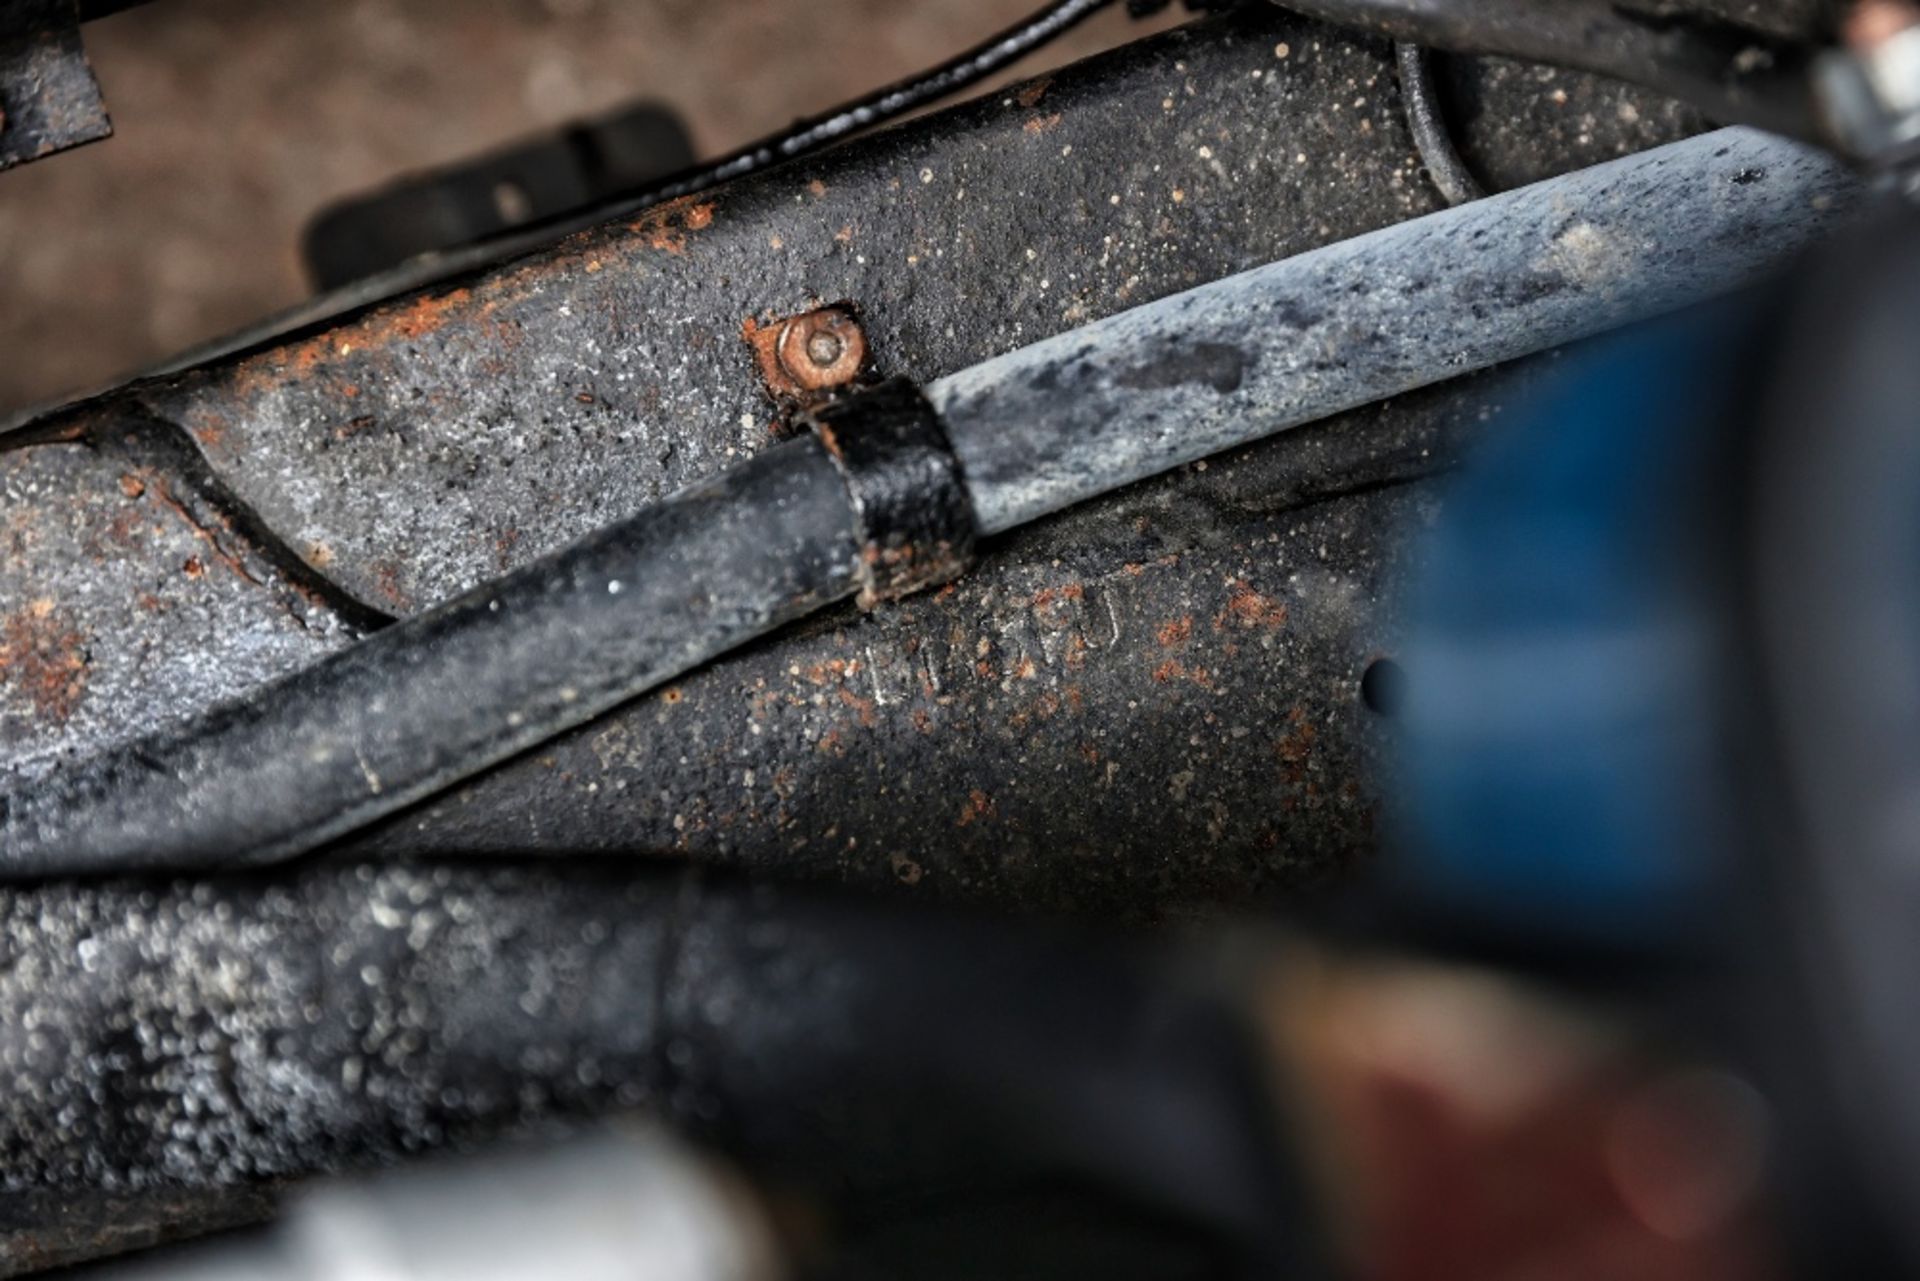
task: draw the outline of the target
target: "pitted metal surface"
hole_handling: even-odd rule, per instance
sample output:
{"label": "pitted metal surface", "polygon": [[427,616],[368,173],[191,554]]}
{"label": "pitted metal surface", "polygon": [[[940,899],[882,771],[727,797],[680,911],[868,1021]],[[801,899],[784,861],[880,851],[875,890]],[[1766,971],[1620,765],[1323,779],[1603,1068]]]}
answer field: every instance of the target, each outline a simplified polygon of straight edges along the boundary
{"label": "pitted metal surface", "polygon": [[[552,253],[277,347],[47,416],[0,439],[10,473],[36,472],[6,515],[39,552],[0,561],[0,601],[47,601],[87,643],[65,716],[13,716],[3,750],[11,773],[90,753],[200,711],[349,639],[348,627],[296,627],[274,593],[227,573],[175,583],[186,560],[172,548],[115,550],[115,575],[246,598],[183,627],[184,613],[141,610],[141,589],[110,591],[81,547],[107,540],[129,501],[106,483],[84,483],[34,456],[84,432],[180,433],[174,490],[196,469],[252,514],[252,540],[222,537],[235,556],[265,547],[284,569],[304,561],[333,609],[363,623],[413,608],[526,560],[771,440],[774,413],[740,332],[743,321],[842,297],[860,300],[869,347],[888,372],[931,376],[1154,297],[1436,208],[1401,117],[1389,50],[1265,11],[1182,30],[841,149],[815,164],[779,171],[581,238]],[[1523,129],[1466,135],[1550,166]],[[139,672],[139,680],[93,678],[93,667]]]}
{"label": "pitted metal surface", "polygon": [[[48,1207],[45,1194],[84,1190],[122,1200],[121,1231],[173,1217],[198,1225],[178,1207],[211,1190],[270,1191],[277,1180],[458,1142],[544,1116],[656,1104],[664,1055],[655,1000],[675,892],[672,884],[609,886],[602,877],[562,881],[497,873],[358,869],[284,883],[69,887],[1,894],[0,1071],[11,1103],[0,1123],[0,1185],[17,1208]],[[30,1211],[0,1228],[0,1274],[90,1251],[86,1238],[61,1242],[59,1218],[33,1223]]]}
{"label": "pitted metal surface", "polygon": [[317,659],[359,633],[306,577],[268,555],[208,492],[175,450],[152,447],[154,438],[134,424],[128,430],[0,452],[0,781],[37,780],[96,746],[175,722],[186,712],[179,690],[206,704],[237,695]]}

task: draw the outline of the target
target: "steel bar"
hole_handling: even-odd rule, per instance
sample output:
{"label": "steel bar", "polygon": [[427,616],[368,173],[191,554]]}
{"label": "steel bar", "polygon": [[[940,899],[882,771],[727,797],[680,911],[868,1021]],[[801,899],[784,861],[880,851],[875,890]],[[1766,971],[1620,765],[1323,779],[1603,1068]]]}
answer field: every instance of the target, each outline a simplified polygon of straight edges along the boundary
{"label": "steel bar", "polygon": [[113,881],[0,892],[7,965],[0,968],[0,1072],[10,1103],[0,1114],[0,1276],[269,1215],[264,1198],[301,1176],[378,1167],[434,1147],[464,1147],[542,1126],[641,1111],[783,1187],[828,1189],[843,1206],[901,1205],[901,1191],[1067,1174],[1240,1239],[1305,1249],[1276,1160],[1278,1133],[1256,1044],[1241,1013],[1181,961],[1104,935],[744,886],[578,860],[516,866],[316,866],[273,878],[227,875],[148,885]]}
{"label": "steel bar", "polygon": [[[540,557],[767,446],[772,405],[741,322],[803,312],[820,298],[853,300],[878,372],[929,379],[1115,311],[1432,210],[1385,49],[1265,8],[1180,29],[716,191],[710,224],[666,238],[656,222],[604,226],[568,253],[530,261],[358,319],[48,416],[0,446],[1,788],[29,785],[107,749],[177,726],[343,648],[369,629],[341,613],[354,597],[386,615],[411,615]],[[1398,530],[1431,499],[1430,477],[1550,368],[1534,362],[1355,413],[1097,502],[996,545],[956,588],[863,614],[839,605],[388,819],[353,839],[366,859],[585,852],[681,860],[906,894],[1151,920],[1180,904],[1280,897],[1364,861],[1376,844],[1376,760],[1391,726],[1358,699],[1361,670],[1392,645]],[[1601,110],[1593,139],[1541,133],[1524,107],[1455,122],[1495,173],[1551,174],[1679,136],[1648,98],[1631,131],[1569,78],[1573,112]],[[1358,80],[1378,87],[1365,113],[1326,110]],[[1197,91],[1163,104],[1176,61]],[[1160,634],[1189,616],[1196,625],[1176,652]],[[1213,858],[1168,860],[1162,851],[1206,845]]]}
{"label": "steel bar", "polygon": [[1024,348],[933,382],[928,394],[946,423],[984,534],[1008,530],[1098,494],[1281,430],[1587,337],[1736,290],[1787,264],[1834,226],[1852,202],[1858,183],[1836,160],[1807,147],[1745,128],[1700,137],[1440,213],[1236,276]]}

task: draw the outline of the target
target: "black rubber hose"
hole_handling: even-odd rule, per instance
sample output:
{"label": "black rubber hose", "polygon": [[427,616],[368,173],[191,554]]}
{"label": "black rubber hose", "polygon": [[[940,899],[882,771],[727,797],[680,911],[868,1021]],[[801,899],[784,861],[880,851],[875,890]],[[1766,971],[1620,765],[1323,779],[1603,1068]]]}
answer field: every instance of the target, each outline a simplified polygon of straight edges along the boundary
{"label": "black rubber hose", "polygon": [[286,858],[578,724],[727,650],[854,592],[860,585],[861,519],[838,463],[814,437],[778,446],[547,558],[383,631],[330,658],[177,730],[101,756],[0,796],[0,839],[9,875],[68,874],[133,867],[205,866]]}
{"label": "black rubber hose", "polygon": [[1286,7],[1332,23],[1374,32],[1393,39],[1451,51],[1499,55],[1568,67],[1636,83],[1692,104],[1720,123],[1747,124],[1805,140],[1831,142],[1815,103],[1810,46],[1785,42],[1737,25],[1706,17],[1642,12],[1617,0],[1280,0]]}

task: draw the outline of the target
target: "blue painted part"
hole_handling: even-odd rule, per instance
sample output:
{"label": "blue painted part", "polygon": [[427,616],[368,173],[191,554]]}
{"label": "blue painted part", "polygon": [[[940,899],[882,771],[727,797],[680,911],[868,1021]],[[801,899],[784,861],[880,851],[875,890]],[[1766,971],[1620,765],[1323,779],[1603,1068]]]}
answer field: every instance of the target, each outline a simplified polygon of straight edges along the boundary
{"label": "blue painted part", "polygon": [[1716,464],[1735,405],[1747,327],[1732,307],[1669,320],[1586,349],[1557,388],[1476,459],[1459,481],[1429,546],[1414,601],[1403,760],[1408,840],[1394,873],[1402,888],[1451,919],[1488,925],[1502,933],[1633,946],[1669,943],[1705,912],[1719,846],[1718,667],[1714,640],[1716,495],[1728,481]]}

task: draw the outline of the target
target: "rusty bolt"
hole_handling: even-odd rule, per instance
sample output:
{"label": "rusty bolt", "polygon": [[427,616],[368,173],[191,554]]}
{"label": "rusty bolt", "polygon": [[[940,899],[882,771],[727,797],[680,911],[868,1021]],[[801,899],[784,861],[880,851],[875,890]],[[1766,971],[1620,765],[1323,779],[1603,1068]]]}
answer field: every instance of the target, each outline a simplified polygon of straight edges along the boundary
{"label": "rusty bolt", "polygon": [[845,344],[839,335],[823,330],[813,332],[807,341],[807,355],[814,365],[820,368],[830,368],[843,354]]}
{"label": "rusty bolt", "polygon": [[828,307],[790,318],[781,329],[775,348],[781,371],[801,389],[809,391],[837,389],[851,383],[863,368],[867,353],[866,339],[856,318],[844,307]]}

